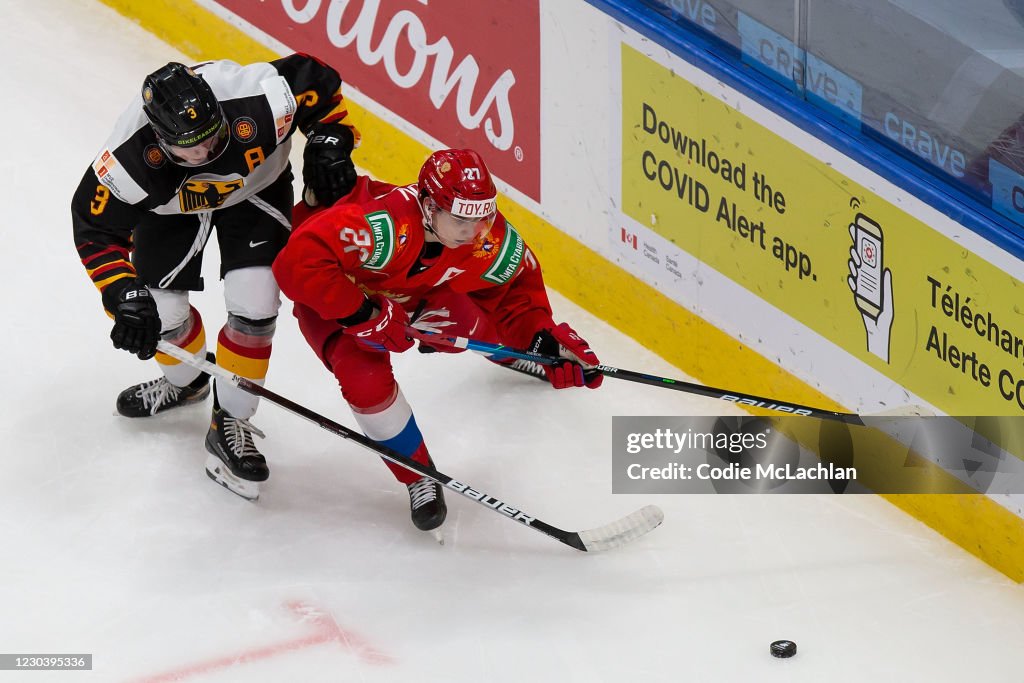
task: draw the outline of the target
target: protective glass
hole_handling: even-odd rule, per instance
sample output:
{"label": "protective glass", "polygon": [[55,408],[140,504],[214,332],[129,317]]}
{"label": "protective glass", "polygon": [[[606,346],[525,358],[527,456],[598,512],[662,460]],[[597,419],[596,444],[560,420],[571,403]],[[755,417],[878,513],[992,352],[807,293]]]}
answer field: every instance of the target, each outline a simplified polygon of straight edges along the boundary
{"label": "protective glass", "polygon": [[187,145],[174,144],[157,135],[159,145],[170,157],[174,163],[187,167],[195,167],[210,163],[218,158],[226,148],[230,137],[229,130],[226,120],[222,118],[219,126],[214,132],[195,144]]}
{"label": "protective glass", "polygon": [[496,211],[483,218],[476,217],[466,218],[457,216],[439,207],[434,200],[428,197],[426,201],[429,214],[431,218],[431,229],[445,247],[454,248],[469,244],[486,235],[494,224],[496,217]]}

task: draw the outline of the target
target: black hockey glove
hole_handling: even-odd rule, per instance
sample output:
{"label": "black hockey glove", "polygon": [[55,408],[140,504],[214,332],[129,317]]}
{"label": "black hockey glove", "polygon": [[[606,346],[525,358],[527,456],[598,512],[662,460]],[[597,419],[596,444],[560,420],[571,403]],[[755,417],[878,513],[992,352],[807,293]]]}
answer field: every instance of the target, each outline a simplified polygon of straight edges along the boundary
{"label": "black hockey glove", "polygon": [[357,175],[351,156],[354,145],[354,136],[350,128],[340,124],[315,124],[307,134],[307,141],[303,154],[303,179],[304,183],[303,198],[308,206],[329,206],[350,192],[356,183]]}
{"label": "black hockey glove", "polygon": [[125,278],[112,284],[105,289],[102,296],[104,307],[114,317],[114,325],[110,334],[114,347],[135,354],[142,360],[150,359],[155,355],[160,337],[161,324],[156,304],[151,295],[149,289],[138,280]]}

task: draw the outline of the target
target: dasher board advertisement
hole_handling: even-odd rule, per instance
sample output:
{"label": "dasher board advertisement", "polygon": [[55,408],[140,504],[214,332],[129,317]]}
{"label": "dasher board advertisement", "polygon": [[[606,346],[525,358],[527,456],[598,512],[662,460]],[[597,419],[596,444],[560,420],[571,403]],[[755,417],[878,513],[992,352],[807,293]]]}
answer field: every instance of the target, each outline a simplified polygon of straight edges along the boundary
{"label": "dasher board advertisement", "polygon": [[[621,43],[621,212],[610,227],[610,242],[639,275],[684,302],[688,265],[696,260],[788,316],[793,328],[805,327],[948,414],[1017,415],[1024,411],[1024,292],[1019,268],[1011,273],[842,174],[835,169],[628,44]],[[715,314],[729,322],[728,302],[716,302]],[[734,315],[730,323],[741,333],[754,334]]]}

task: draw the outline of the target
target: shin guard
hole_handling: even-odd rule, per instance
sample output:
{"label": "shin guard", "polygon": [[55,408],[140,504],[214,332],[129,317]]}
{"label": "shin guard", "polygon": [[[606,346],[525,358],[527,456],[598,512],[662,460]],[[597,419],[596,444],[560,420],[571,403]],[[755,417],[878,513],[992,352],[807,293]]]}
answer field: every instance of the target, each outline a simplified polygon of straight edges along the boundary
{"label": "shin guard", "polygon": [[[218,365],[240,377],[244,377],[262,386],[266,377],[271,353],[273,336],[276,328],[276,317],[262,320],[253,320],[229,313],[227,323],[219,332],[216,356]],[[241,419],[248,419],[255,413],[259,399],[228,383],[217,382],[220,405],[230,416]]]}
{"label": "shin guard", "polygon": [[[398,387],[389,402],[383,405],[361,411],[353,407],[355,419],[366,436],[423,465],[429,464],[429,456],[423,438],[411,409]],[[408,485],[420,479],[420,475],[390,462],[384,461],[397,479],[404,484]]]}

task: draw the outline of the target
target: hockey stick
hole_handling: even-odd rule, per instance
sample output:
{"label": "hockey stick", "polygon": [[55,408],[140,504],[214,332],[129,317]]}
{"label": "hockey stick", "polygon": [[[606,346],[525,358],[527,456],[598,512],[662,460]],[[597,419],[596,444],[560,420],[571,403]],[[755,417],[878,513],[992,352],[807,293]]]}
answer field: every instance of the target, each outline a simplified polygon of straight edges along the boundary
{"label": "hockey stick", "polygon": [[[784,402],[757,395],[722,389],[598,364],[593,370],[604,376],[666,388],[715,399],[724,400],[740,405],[767,409],[794,415],[830,419],[856,425],[864,425],[861,415],[817,408],[796,403]],[[428,332],[410,326],[405,329],[410,337],[431,344],[440,344],[454,348],[467,349],[486,355],[491,355],[501,358],[516,358],[535,362],[544,365],[556,365],[565,361],[559,357],[514,349],[500,344],[490,343],[458,336],[449,336],[438,333]]]}
{"label": "hockey stick", "polygon": [[245,392],[260,397],[313,423],[325,430],[343,438],[353,441],[392,463],[432,480],[488,508],[580,551],[593,552],[617,548],[644,535],[661,524],[664,518],[662,510],[654,505],[648,505],[627,516],[598,528],[576,532],[562,530],[524,512],[487,493],[451,477],[435,469],[407,458],[395,451],[372,440],[360,433],[350,429],[253,382],[197,357],[166,341],[160,341],[157,346],[159,351],[197,369],[230,382]]}

